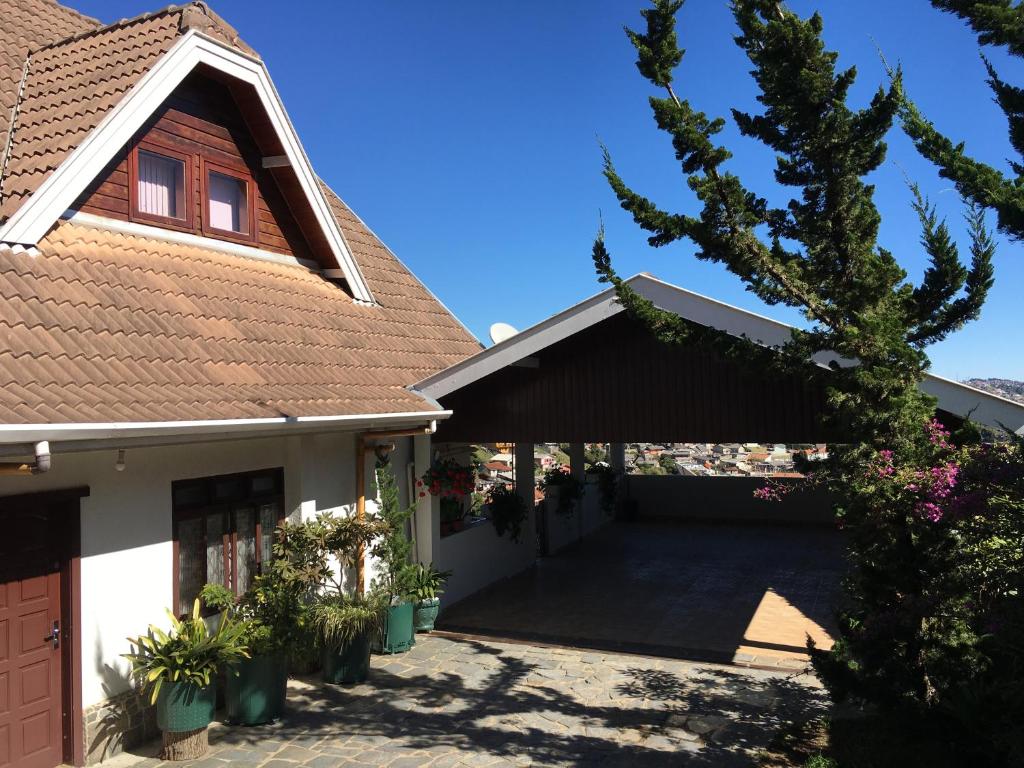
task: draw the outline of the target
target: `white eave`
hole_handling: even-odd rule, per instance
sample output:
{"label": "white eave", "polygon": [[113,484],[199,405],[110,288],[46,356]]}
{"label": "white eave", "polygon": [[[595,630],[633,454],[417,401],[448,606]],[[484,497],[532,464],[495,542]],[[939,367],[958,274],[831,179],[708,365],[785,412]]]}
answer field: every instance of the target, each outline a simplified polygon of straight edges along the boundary
{"label": "white eave", "polygon": [[189,30],[140,80],[7,221],[0,229],[0,243],[30,247],[37,245],[53,225],[153,113],[196,66],[203,64],[253,87],[283,147],[288,164],[294,171],[311,209],[356,300],[365,303],[373,303],[373,296],[346,241],[263,62],[196,30]]}
{"label": "white eave", "polygon": [[432,430],[436,422],[450,417],[452,412],[444,410],[421,411],[375,414],[350,414],[317,416],[153,422],[58,423],[50,424],[0,424],[0,454],[9,454],[18,447],[46,440],[63,450],[81,450],[111,445],[126,447],[137,444],[156,445],[184,442],[201,442],[208,440],[237,439],[314,432],[347,431],[368,431],[389,428],[419,427],[426,424]]}
{"label": "white eave", "polygon": [[[552,345],[623,311],[613,288],[609,288],[523,331],[512,337],[419,382],[412,387],[413,391],[437,400],[505,367],[519,363]],[[627,285],[662,309],[674,313],[692,322],[749,339],[768,348],[781,346],[790,340],[793,326],[730,305],[660,280],[645,273],[628,278]],[[920,389],[937,398],[940,409],[991,427],[1004,427],[1024,436],[1024,405],[970,386],[927,373]],[[822,366],[834,360],[842,364],[850,364],[833,354],[820,353],[813,360]]]}

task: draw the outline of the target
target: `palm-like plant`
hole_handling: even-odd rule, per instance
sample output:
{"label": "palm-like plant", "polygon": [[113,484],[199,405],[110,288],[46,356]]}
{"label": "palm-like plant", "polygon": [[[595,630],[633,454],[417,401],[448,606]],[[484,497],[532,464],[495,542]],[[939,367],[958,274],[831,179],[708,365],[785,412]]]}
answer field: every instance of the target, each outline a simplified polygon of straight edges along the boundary
{"label": "palm-like plant", "polygon": [[131,663],[133,675],[150,690],[151,703],[156,703],[163,682],[185,682],[200,688],[208,687],[221,666],[230,665],[249,656],[244,640],[245,626],[233,620],[226,612],[220,614],[216,629],[212,633],[200,614],[200,600],[196,599],[190,618],[178,619],[169,609],[167,613],[173,626],[168,633],[150,624],[148,635],[128,639],[136,651],[122,655]]}
{"label": "palm-like plant", "polygon": [[412,571],[412,588],[411,595],[415,601],[424,601],[433,600],[443,593],[443,588],[451,575],[452,571],[439,571],[433,568],[432,563],[427,565],[419,564],[414,565]]}

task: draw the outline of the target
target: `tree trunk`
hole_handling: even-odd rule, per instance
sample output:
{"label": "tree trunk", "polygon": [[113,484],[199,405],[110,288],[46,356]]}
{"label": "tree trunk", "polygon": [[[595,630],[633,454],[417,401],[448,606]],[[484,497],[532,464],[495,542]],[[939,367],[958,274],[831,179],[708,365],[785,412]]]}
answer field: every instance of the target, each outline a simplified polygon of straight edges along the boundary
{"label": "tree trunk", "polygon": [[205,727],[197,730],[182,732],[163,732],[163,744],[162,759],[179,761],[197,759],[208,751],[208,729]]}

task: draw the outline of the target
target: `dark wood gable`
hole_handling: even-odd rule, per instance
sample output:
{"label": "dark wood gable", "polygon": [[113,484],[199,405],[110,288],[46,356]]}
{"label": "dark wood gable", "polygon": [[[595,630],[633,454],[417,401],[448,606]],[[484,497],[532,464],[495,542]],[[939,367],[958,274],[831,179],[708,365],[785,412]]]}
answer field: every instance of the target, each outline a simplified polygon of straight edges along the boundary
{"label": "dark wood gable", "polygon": [[190,158],[191,215],[186,225],[174,227],[200,235],[229,240],[241,239],[204,232],[204,207],[203,203],[204,163],[246,172],[253,177],[253,237],[244,239],[245,244],[302,259],[314,259],[311,248],[270,171],[262,168],[262,156],[228,85],[199,73],[192,73],[172,94],[127,146],[123,148],[104,172],[92,183],[74,205],[80,211],[125,221],[131,219],[130,180],[130,157],[132,148],[140,144],[167,149]]}
{"label": "dark wood gable", "polygon": [[455,414],[439,424],[435,439],[442,442],[736,442],[759,441],[791,443],[833,442],[836,435],[821,424],[825,395],[823,382],[810,377],[755,371],[699,345],[671,346],[661,343],[623,312],[547,347],[522,364],[508,366],[439,398],[441,405]]}

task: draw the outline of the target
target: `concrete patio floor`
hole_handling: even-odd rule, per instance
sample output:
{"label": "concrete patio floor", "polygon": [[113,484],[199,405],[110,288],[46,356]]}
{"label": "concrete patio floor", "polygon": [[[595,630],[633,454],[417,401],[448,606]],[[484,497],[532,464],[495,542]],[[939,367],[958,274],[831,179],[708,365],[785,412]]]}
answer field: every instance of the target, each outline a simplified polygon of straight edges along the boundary
{"label": "concrete patio floor", "polygon": [[640,522],[611,524],[559,554],[540,560],[535,567],[444,610],[438,628],[456,633],[520,639],[607,650],[619,650],[762,667],[801,669],[807,661],[806,638],[809,634],[820,647],[831,647],[830,631],[842,566],[842,544],[839,532],[824,527]]}
{"label": "concrete patio floor", "polygon": [[210,753],[194,763],[164,763],[141,752],[120,755],[104,763],[107,768],[193,766],[205,768],[339,768],[361,766],[468,768],[472,766],[590,766],[614,767],[758,766],[758,754],[787,722],[818,716],[826,711],[825,696],[812,676],[655,658],[421,635],[413,651],[392,657],[374,656],[369,683],[351,687],[329,686],[315,679],[291,681],[288,712],[281,723],[253,728],[212,727]]}

